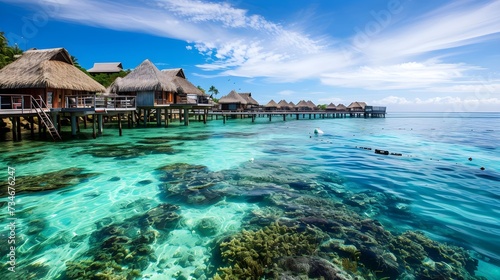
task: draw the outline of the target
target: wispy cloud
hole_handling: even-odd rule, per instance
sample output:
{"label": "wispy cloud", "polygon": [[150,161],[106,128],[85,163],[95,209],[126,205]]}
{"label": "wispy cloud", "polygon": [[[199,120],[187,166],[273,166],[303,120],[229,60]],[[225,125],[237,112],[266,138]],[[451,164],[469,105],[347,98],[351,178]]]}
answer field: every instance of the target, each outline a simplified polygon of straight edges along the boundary
{"label": "wispy cloud", "polygon": [[450,96],[442,96],[426,98],[411,98],[399,96],[390,96],[377,100],[370,101],[370,104],[387,106],[392,107],[404,108],[404,110],[422,110],[422,108],[426,108],[427,110],[434,111],[438,110],[441,111],[470,112],[478,111],[479,108],[482,111],[498,111],[500,104],[500,98],[494,98],[496,97],[482,99],[473,97],[469,98],[465,98]]}
{"label": "wispy cloud", "polygon": [[406,23],[399,22],[384,30],[374,38],[370,38],[370,44],[362,51],[371,59],[403,57],[425,54],[431,52],[483,42],[492,39],[488,36],[500,33],[500,18],[498,15],[500,11],[500,1],[469,1],[459,0],[430,12],[424,15],[407,20]]}
{"label": "wispy cloud", "polygon": [[393,65],[371,66],[363,66],[351,71],[344,71],[333,73],[326,73],[321,76],[321,81],[325,84],[335,86],[358,88],[362,88],[372,90],[415,89],[429,88],[436,85],[443,84],[455,83],[460,79],[464,79],[467,71],[478,70],[481,68],[462,64],[448,64],[433,60],[429,60],[424,62],[410,62]]}

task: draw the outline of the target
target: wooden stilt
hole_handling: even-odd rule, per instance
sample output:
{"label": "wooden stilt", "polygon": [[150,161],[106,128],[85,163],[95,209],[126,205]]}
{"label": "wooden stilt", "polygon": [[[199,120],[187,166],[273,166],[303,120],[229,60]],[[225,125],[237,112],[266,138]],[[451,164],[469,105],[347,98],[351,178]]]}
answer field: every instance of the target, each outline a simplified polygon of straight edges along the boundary
{"label": "wooden stilt", "polygon": [[101,135],[103,134],[103,115],[100,114],[96,117],[98,117],[98,134]]}
{"label": "wooden stilt", "polygon": [[186,109],[184,109],[184,125],[187,126],[189,125],[189,111],[186,107]]}
{"label": "wooden stilt", "polygon": [[70,118],[71,124],[71,134],[73,137],[76,136],[77,130],[77,120],[76,116],[72,113]]}
{"label": "wooden stilt", "polygon": [[119,136],[122,136],[122,118],[121,114],[118,114],[118,120],[119,132]]}
{"label": "wooden stilt", "polygon": [[92,134],[94,139],[96,139],[96,117],[95,113],[92,117],[92,126],[93,132]]}
{"label": "wooden stilt", "polygon": [[16,117],[12,117],[14,118],[11,118],[12,128],[12,138],[13,142],[16,142],[17,140],[17,122]]}
{"label": "wooden stilt", "polygon": [[35,138],[34,125],[34,118],[32,115],[29,119],[30,123],[30,127],[31,137],[33,139]]}
{"label": "wooden stilt", "polygon": [[83,117],[84,129],[87,129],[87,115],[84,115]]}
{"label": "wooden stilt", "polygon": [[21,141],[22,140],[21,133],[22,124],[21,121],[21,117],[17,117],[17,124],[18,122],[17,129],[18,137],[18,141]]}
{"label": "wooden stilt", "polygon": [[42,122],[40,118],[41,117],[37,117],[38,121],[38,128],[39,138],[43,137],[42,136],[42,128],[43,130],[42,125],[43,127]]}

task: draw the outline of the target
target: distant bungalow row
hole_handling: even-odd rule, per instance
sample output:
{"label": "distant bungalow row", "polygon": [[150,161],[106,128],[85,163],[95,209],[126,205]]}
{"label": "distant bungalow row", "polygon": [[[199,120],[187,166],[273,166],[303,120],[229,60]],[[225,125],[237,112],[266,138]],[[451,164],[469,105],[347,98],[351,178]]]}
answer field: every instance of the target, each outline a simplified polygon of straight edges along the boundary
{"label": "distant bungalow row", "polygon": [[[47,133],[55,140],[60,139],[61,119],[70,118],[72,136],[77,134],[82,119],[85,129],[90,118],[94,137],[103,131],[103,117],[117,117],[120,136],[122,132],[122,121],[126,121],[130,127],[141,122],[145,125],[152,120],[158,124],[167,126],[174,117],[188,126],[190,115],[206,122],[208,116],[229,115],[233,113],[252,115],[252,121],[258,113],[267,112],[319,112],[319,108],[312,102],[302,100],[296,104],[282,100],[278,103],[272,100],[262,107],[249,93],[238,93],[233,90],[216,103],[206,94],[187,80],[182,68],[159,70],[149,59],[143,62],[123,78],[117,78],[107,89],[73,65],[68,52],[63,47],[54,49],[28,50],[16,60],[0,70],[0,130],[5,124],[2,118],[9,118],[12,124],[13,141],[21,141],[21,126],[30,129],[33,139],[35,134],[35,121],[38,126],[38,132],[41,136]],[[368,106],[363,102],[353,102],[349,106],[329,104],[325,110],[346,113],[362,112],[365,116],[385,116],[385,107],[376,107]],[[107,73],[121,70],[121,63],[96,63],[89,73]],[[20,117],[29,122],[23,124]]]}

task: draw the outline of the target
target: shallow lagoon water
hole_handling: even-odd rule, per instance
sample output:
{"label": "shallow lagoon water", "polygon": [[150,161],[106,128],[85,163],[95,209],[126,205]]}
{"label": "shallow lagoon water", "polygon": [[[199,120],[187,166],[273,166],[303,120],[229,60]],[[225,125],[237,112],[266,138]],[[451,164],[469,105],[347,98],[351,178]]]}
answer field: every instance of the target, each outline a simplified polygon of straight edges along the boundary
{"label": "shallow lagoon water", "polygon": [[[68,187],[40,192],[16,194],[18,273],[37,275],[33,279],[55,279],[63,277],[68,262],[89,258],[88,251],[93,249],[97,232],[107,226],[126,221],[132,217],[142,217],[152,209],[166,203],[179,206],[171,228],[158,236],[149,245],[156,257],[147,259],[148,264],[141,267],[141,277],[145,279],[175,279],[181,277],[203,280],[206,270],[217,265],[213,259],[213,241],[240,231],[249,223],[249,216],[263,215],[268,209],[266,199],[280,193],[280,188],[292,186],[294,193],[300,194],[302,183],[323,185],[327,178],[333,177],[331,186],[316,191],[320,195],[341,191],[353,195],[369,191],[374,194],[392,195],[401,201],[394,203],[401,213],[388,206],[352,207],[360,216],[377,220],[393,234],[400,234],[408,230],[420,230],[433,240],[466,248],[480,261],[476,274],[492,279],[500,278],[500,245],[496,242],[500,236],[500,139],[499,114],[480,114],[440,113],[412,114],[394,113],[383,119],[342,119],[271,121],[261,117],[254,124],[248,119],[230,119],[225,126],[221,121],[212,120],[205,125],[194,121],[187,127],[175,124],[169,128],[144,128],[124,129],[124,136],[118,137],[116,128],[105,127],[104,136],[88,140],[89,131],[83,131],[82,139],[68,140],[57,144],[26,140],[20,143],[2,142],[0,148],[5,171],[0,176],[3,182],[7,182],[7,166],[14,167],[19,178],[76,168],[93,175],[87,178],[70,181]],[[217,229],[205,235],[197,227],[205,218],[217,224]],[[163,171],[176,164],[186,164],[199,169],[175,170],[173,179]],[[1,224],[7,225],[7,198],[2,198]],[[183,189],[207,187],[203,195],[184,194]],[[128,225],[131,231],[145,230],[131,220]],[[375,148],[402,155],[382,155],[374,153]],[[247,182],[246,171],[262,182]],[[312,133],[317,126],[325,132],[321,136]],[[293,185],[288,180],[296,177],[302,181]],[[2,239],[6,240],[8,232],[2,231]],[[3,268],[1,273],[13,277]],[[239,188],[254,184],[255,188]],[[273,213],[272,217],[279,219],[279,214]]]}

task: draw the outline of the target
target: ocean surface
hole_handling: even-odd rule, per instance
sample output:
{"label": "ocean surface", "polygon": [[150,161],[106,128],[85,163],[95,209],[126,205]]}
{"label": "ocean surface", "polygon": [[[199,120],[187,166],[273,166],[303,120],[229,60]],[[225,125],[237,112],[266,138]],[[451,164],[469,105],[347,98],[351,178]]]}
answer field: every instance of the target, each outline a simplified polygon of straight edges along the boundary
{"label": "ocean surface", "polygon": [[[137,275],[137,279],[210,279],[219,267],[227,267],[232,258],[220,256],[228,246],[222,244],[233,237],[256,232],[277,222],[304,234],[314,232],[319,241],[314,254],[366,279],[423,279],[424,269],[434,270],[457,263],[454,249],[463,247],[477,263],[474,273],[487,279],[500,279],[500,113],[389,113],[386,118],[366,119],[361,118],[296,120],[257,118],[255,124],[249,119],[209,120],[206,125],[193,120],[188,127],[175,122],[168,128],[156,127],[125,129],[121,138],[113,124],[106,124],[103,136],[92,140],[90,129],[82,130],[78,138],[56,143],[36,140],[6,141],[0,142],[0,180],[3,191],[0,199],[1,249],[2,257],[0,279],[72,279],[98,273],[102,280],[111,275]],[[404,256],[418,252],[399,248],[399,243],[408,232],[418,232],[436,244],[450,247],[437,249],[444,257],[417,249],[426,256],[416,261]],[[8,208],[9,197],[6,193],[9,167],[16,172],[14,210]],[[15,221],[15,272],[9,271],[10,235],[9,224]],[[346,246],[356,247],[352,257],[343,256]],[[32,192],[22,191],[27,186],[36,186],[40,189],[57,189]],[[361,241],[363,235],[373,239],[370,247]],[[389,151],[389,155],[376,153],[375,149]],[[323,134],[314,134],[316,128],[322,129]],[[386,263],[377,268],[376,261]],[[443,279],[436,275],[427,279]],[[380,238],[374,232],[383,232]]]}

